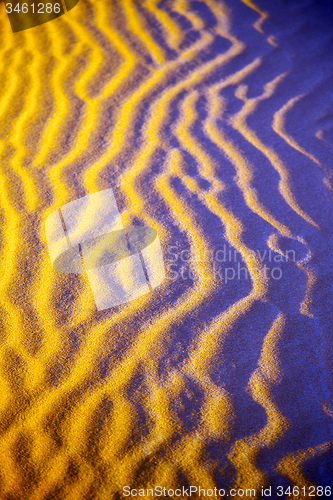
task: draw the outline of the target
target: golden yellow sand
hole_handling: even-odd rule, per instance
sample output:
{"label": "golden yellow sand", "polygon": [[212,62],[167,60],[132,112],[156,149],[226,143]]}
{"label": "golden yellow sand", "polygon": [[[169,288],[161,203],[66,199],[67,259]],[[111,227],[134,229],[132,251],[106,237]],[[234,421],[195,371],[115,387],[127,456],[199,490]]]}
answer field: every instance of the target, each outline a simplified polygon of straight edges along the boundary
{"label": "golden yellow sand", "polygon": [[[278,387],[283,384],[286,358],[279,354],[290,333],[290,320],[281,290],[275,291],[262,273],[263,263],[255,253],[260,237],[275,254],[283,253],[281,240],[306,252],[292,265],[304,288],[293,312],[295,321],[313,321],[312,301],[317,275],[311,261],[310,235],[321,232],[321,221],[314,209],[307,207],[288,159],[253,126],[253,118],[268,102],[271,134],[320,170],[327,193],[332,192],[329,166],[288,131],[288,117],[307,94],[280,90],[288,78],[290,67],[262,70],[267,61],[273,60],[280,45],[268,22],[271,15],[249,0],[236,2],[171,0],[164,2],[156,0],[81,0],[77,7],[57,20],[20,33],[11,33],[3,2],[0,6],[0,155],[1,258],[0,431],[0,499],[120,499],[123,486],[150,488],[158,485],[174,488],[188,484],[208,488],[262,488],[272,481],[303,487],[314,483],[303,471],[307,461],[323,456],[330,449],[330,435],[315,442],[288,444],[288,433],[294,429],[293,415],[283,414],[288,405]],[[140,222],[156,229],[165,250],[179,241],[202,259],[192,268],[196,279],[185,284],[168,280],[154,293],[118,308],[98,313],[86,277],[58,273],[51,268],[43,226],[48,215],[71,200],[112,186],[120,205],[124,224]],[[208,253],[218,235],[240,254],[251,276],[246,285],[237,282],[233,293],[215,277]],[[242,324],[250,324],[257,317],[239,356],[227,356]],[[260,168],[268,170],[274,186],[269,207],[260,184]],[[244,393],[244,412],[251,408],[246,429],[239,424],[243,409],[231,387]],[[259,454],[270,450],[274,459],[268,470]],[[222,373],[235,371],[236,382],[224,382]],[[327,425],[329,406],[322,406],[323,427]],[[228,111],[230,91],[239,108]],[[251,80],[262,82],[260,92],[251,91]],[[283,306],[271,300],[272,293],[281,294]],[[255,338],[256,358],[247,357]],[[243,204],[232,199],[234,188]],[[249,217],[259,223],[255,230]],[[258,319],[258,306],[265,317]],[[325,403],[320,393],[318,407]]]}

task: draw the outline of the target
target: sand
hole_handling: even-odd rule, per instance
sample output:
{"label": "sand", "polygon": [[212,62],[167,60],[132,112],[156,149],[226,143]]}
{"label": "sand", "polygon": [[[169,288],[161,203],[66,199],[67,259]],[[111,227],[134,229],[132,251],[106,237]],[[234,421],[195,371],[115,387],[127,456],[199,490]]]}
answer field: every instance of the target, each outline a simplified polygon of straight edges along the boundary
{"label": "sand", "polygon": [[[13,34],[4,7],[0,3],[0,223],[1,227],[0,320],[0,500],[117,499],[132,496],[170,498],[199,498],[199,486],[211,497],[286,498],[331,497],[327,488],[333,486],[332,434],[333,400],[332,286],[333,188],[332,182],[333,104],[333,9],[330,1],[172,0],[82,0],[69,13],[40,26]],[[52,268],[45,235],[45,221],[49,215],[71,201],[112,187],[124,226],[143,225],[156,229],[163,250],[166,278],[160,286],[136,300],[98,312],[86,274],[61,273]]]}

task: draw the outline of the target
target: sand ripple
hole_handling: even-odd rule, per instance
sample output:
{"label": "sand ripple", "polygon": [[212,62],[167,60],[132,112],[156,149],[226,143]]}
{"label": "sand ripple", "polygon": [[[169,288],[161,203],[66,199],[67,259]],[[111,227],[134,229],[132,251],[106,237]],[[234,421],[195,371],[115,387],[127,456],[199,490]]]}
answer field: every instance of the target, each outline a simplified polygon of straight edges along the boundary
{"label": "sand ripple", "polygon": [[[258,499],[261,487],[332,485],[333,472],[331,454],[333,402],[332,338],[332,145],[332,8],[324,2],[269,2],[200,0],[145,0],[83,0],[64,16],[42,26],[12,35],[3,2],[0,6],[0,219],[1,223],[0,326],[0,499],[121,499],[123,487],[144,488],[196,485],[205,488],[256,488]],[[153,293],[112,310],[97,312],[86,277],[61,274],[51,268],[43,227],[47,215],[71,200],[110,187],[114,190],[125,224],[144,224],[157,229],[164,251],[168,279]]]}

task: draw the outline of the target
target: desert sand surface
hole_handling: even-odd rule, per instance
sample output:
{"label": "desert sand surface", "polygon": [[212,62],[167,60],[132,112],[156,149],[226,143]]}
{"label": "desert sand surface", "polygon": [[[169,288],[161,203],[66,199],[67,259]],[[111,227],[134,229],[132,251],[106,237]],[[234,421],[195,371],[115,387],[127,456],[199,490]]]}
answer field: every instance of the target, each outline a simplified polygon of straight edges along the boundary
{"label": "desert sand surface", "polygon": [[[13,34],[2,2],[0,6],[0,267],[0,500],[107,500],[131,497],[125,493],[133,489],[143,498],[151,498],[159,487],[182,492],[178,497],[187,498],[186,487],[200,487],[211,497],[245,498],[245,489],[253,489],[252,498],[329,498],[333,480],[332,434],[333,402],[333,180],[333,7],[330,1],[296,0],[82,0],[69,13],[43,25]],[[166,276],[162,284],[139,299],[98,312],[86,274],[58,273],[51,265],[45,233],[45,221],[49,215],[71,201],[112,187],[124,225],[148,226],[157,231],[162,246]],[[262,488],[272,488],[270,496],[262,496]],[[174,498],[166,490],[160,498]],[[191,498],[201,498],[193,489]]]}

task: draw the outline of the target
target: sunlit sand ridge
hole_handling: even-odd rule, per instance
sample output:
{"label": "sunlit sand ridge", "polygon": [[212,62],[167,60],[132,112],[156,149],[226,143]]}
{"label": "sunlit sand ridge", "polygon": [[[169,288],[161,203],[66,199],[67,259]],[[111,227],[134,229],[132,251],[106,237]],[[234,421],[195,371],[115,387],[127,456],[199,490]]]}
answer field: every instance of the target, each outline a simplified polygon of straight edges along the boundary
{"label": "sunlit sand ridge", "polygon": [[[333,475],[331,455],[333,402],[332,398],[331,283],[333,221],[331,156],[333,139],[330,109],[333,99],[329,82],[333,63],[326,46],[332,47],[329,23],[331,10],[318,2],[307,6],[267,2],[202,0],[133,1],[81,0],[77,7],[60,18],[36,28],[12,35],[3,2],[0,6],[0,107],[1,305],[0,328],[0,433],[0,499],[120,499],[123,487],[140,488],[196,486],[207,490],[236,488],[235,499],[244,498],[242,490],[255,489],[252,498],[260,498],[261,487],[300,487],[299,494],[287,498],[306,498],[309,486],[331,486]],[[112,187],[125,225],[144,224],[157,230],[163,246],[167,278],[159,288],[135,301],[98,313],[86,276],[56,272],[51,266],[44,229],[45,218],[63,205],[82,196]]]}

